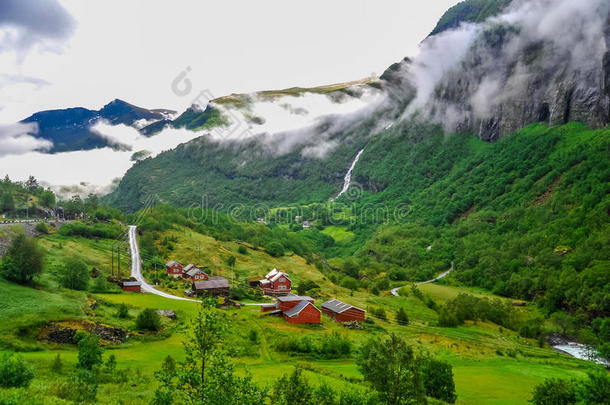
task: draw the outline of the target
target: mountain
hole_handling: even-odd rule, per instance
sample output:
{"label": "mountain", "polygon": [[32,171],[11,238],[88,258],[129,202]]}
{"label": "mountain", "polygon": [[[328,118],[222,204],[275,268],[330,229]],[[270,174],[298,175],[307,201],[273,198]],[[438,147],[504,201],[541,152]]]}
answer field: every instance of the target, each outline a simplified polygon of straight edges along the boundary
{"label": "mountain", "polygon": [[[229,197],[231,202],[279,204],[302,203],[326,200],[340,189],[347,169],[359,150],[365,147],[364,160],[368,156],[366,147],[398,128],[412,128],[409,122],[429,123],[431,134],[442,128],[445,133],[471,133],[486,141],[496,141],[532,123],[543,122],[551,126],[579,121],[593,128],[604,128],[610,121],[610,3],[599,0],[589,0],[575,8],[571,2],[550,3],[546,0],[515,0],[510,3],[480,0],[462,2],[443,16],[435,32],[422,43],[420,55],[393,65],[378,79],[348,85],[311,90],[297,89],[263,92],[253,95],[233,95],[212,101],[216,121],[221,123],[222,132],[198,138],[174,150],[140,162],[128,171],[118,188],[109,198],[122,208],[137,209],[147,193],[157,194],[161,200],[184,206],[199,202],[204,192],[217,204]],[[301,115],[300,105],[308,99],[337,108],[340,113],[320,116],[307,127],[289,128]],[[211,116],[211,109],[202,112],[188,111],[179,119],[186,128],[198,128],[197,116]],[[369,192],[380,192],[391,184],[366,180],[362,186]],[[374,160],[385,161],[390,151],[379,150]],[[409,142],[416,144],[427,136],[419,131]],[[340,108],[352,102],[360,107],[346,112]],[[408,178],[409,174],[396,167],[396,173]],[[273,116],[272,107],[287,114]],[[306,105],[303,114],[313,111],[313,106]],[[354,172],[357,180],[359,169],[357,165]]]}
{"label": "mountain", "polygon": [[174,111],[160,109],[150,110],[135,106],[119,99],[115,99],[98,111],[81,108],[71,108],[38,112],[20,122],[25,123],[38,123],[38,133],[32,135],[53,142],[53,147],[49,153],[53,153],[78,150],[86,150],[108,146],[109,142],[92,128],[102,120],[114,125],[123,124],[140,129],[154,122],[162,121],[174,115]]}

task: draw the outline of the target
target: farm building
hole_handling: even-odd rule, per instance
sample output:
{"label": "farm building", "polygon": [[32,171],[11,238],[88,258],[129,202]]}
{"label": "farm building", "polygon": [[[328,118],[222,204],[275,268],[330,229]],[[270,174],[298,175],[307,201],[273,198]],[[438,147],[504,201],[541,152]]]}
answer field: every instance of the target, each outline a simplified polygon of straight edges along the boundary
{"label": "farm building", "polygon": [[302,300],[297,303],[293,308],[287,311],[283,312],[284,319],[290,323],[297,324],[320,324],[321,311],[314,305],[312,301]]}
{"label": "farm building", "polygon": [[229,286],[228,281],[225,277],[214,276],[207,279],[208,280],[193,281],[192,287],[192,291],[197,295],[207,294],[213,296],[229,296]]}
{"label": "farm building", "polygon": [[166,263],[165,268],[166,266],[166,274],[172,276],[176,278],[182,276],[183,272],[183,266],[178,262],[174,260],[170,260],[170,261]]}
{"label": "farm building", "polygon": [[366,311],[347,303],[341,301],[336,299],[332,299],[325,302],[321,305],[323,312],[334,320],[338,322],[347,322],[351,321],[364,322],[365,316]]}
{"label": "farm building", "polygon": [[136,292],[141,292],[141,284],[139,281],[127,280],[121,280],[120,284],[119,284],[123,291]]}
{"label": "farm building", "polygon": [[285,312],[295,307],[300,301],[305,301],[313,303],[314,299],[308,296],[301,296],[290,294],[290,295],[278,297],[277,301],[278,309]]}
{"label": "farm building", "polygon": [[287,274],[276,269],[274,269],[266,275],[264,279],[260,280],[259,283],[262,289],[265,294],[278,295],[289,294],[291,290],[291,281]]}
{"label": "farm building", "polygon": [[184,279],[194,281],[207,280],[209,276],[200,269],[194,265],[193,264],[189,264],[189,265],[185,267],[182,276]]}

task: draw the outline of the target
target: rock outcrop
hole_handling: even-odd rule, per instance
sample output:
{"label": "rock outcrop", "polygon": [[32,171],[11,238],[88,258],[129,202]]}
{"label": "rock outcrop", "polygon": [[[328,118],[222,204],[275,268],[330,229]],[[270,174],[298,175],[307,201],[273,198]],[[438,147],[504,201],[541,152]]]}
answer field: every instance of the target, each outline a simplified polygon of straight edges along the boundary
{"label": "rock outcrop", "polygon": [[51,343],[74,344],[74,336],[79,331],[84,331],[88,333],[94,333],[100,336],[102,345],[117,344],[123,343],[129,337],[128,332],[120,328],[89,321],[63,321],[61,322],[52,322],[43,327],[39,333],[38,340],[46,341]]}

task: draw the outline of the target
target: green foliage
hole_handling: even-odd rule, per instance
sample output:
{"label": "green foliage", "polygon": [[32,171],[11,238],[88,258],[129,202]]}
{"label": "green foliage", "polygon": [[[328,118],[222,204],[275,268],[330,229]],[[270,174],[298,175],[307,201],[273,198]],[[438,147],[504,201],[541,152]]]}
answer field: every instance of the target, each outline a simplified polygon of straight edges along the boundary
{"label": "green foliage", "polygon": [[0,359],[0,387],[6,388],[15,387],[28,387],[31,381],[34,377],[34,373],[31,368],[22,357],[9,353],[4,353]]}
{"label": "green foliage", "polygon": [[577,398],[577,388],[574,382],[558,379],[550,379],[535,387],[533,394],[532,403],[535,405],[547,405],[566,404],[564,405],[576,404]]}
{"label": "green foliage", "polygon": [[334,331],[331,335],[326,335],[320,339],[313,339],[307,336],[297,337],[292,337],[280,340],[274,346],[278,352],[288,352],[302,354],[327,359],[333,359],[347,357],[351,355],[353,345],[349,338],[341,335]]}
{"label": "green foliage", "polygon": [[130,318],[129,317],[129,309],[127,305],[123,303],[124,304],[119,304],[116,316],[119,318],[124,319]]}
{"label": "green foliage", "polygon": [[86,264],[78,258],[73,257],[68,259],[64,265],[59,279],[61,284],[63,287],[75,290],[86,290],[89,282],[89,272]]}
{"label": "green foliage", "polygon": [[78,367],[87,370],[92,370],[97,365],[102,364],[102,357],[103,349],[99,346],[100,342],[100,336],[95,334],[86,334],[81,334],[77,340],[75,335],[75,341],[77,341],[78,353]]}
{"label": "green foliage", "polygon": [[63,366],[63,362],[62,362],[60,354],[57,354],[54,359],[52,364],[51,368],[54,373],[59,374],[62,372]]}
{"label": "green foliage", "polygon": [[448,363],[429,357],[428,357],[421,360],[421,370],[423,377],[424,385],[427,396],[441,400],[450,403],[455,403],[457,397],[455,391],[455,386],[453,376],[452,366]]}
{"label": "green foliage", "polygon": [[238,253],[244,255],[248,253],[247,248],[245,246],[241,245],[239,245],[237,249]]}
{"label": "green foliage", "polygon": [[413,349],[401,339],[392,333],[387,339],[383,340],[374,339],[370,340],[362,346],[357,363],[364,378],[377,392],[384,403],[394,405],[409,403],[426,404],[426,394],[422,377],[419,367],[419,363],[414,356]]}
{"label": "green foliage", "polygon": [[401,324],[401,325],[405,326],[409,324],[409,320],[404,308],[401,307],[397,310],[396,315],[396,319],[397,323]]}
{"label": "green foliage", "polygon": [[122,234],[123,230],[119,224],[111,223],[96,223],[89,225],[79,221],[65,224],[59,229],[59,233],[64,236],[81,236],[87,238],[95,238],[116,239]]}
{"label": "green foliage", "polygon": [[35,230],[40,233],[43,234],[48,234],[49,232],[49,230],[45,222],[40,222],[35,226]]}
{"label": "green foliage", "polygon": [[272,403],[280,405],[307,405],[311,403],[312,395],[312,388],[307,380],[303,377],[301,368],[296,368],[290,376],[283,375],[274,386],[270,396]]}
{"label": "green foliage", "polygon": [[610,376],[606,370],[600,366],[588,372],[587,378],[582,380],[548,379],[534,388],[533,396],[530,402],[536,405],[574,404],[603,405],[607,404],[610,397]]}
{"label": "green foliage", "polygon": [[[161,328],[161,318],[159,314],[153,309],[148,308],[144,310],[139,313],[136,319],[136,328],[140,330],[157,331]],[[119,313],[121,310],[119,308]]]}
{"label": "green foliage", "polygon": [[9,280],[14,281],[20,284],[31,285],[35,276],[43,272],[43,268],[44,252],[39,247],[37,243],[34,239],[29,238],[23,234],[18,234],[13,240],[11,245],[4,256],[0,265],[0,271],[5,278]]}
{"label": "green foliage", "polygon": [[458,27],[463,22],[481,22],[490,17],[498,14],[511,3],[511,0],[465,0],[452,7],[445,12],[430,35],[434,35],[450,29]]}
{"label": "green foliage", "polygon": [[284,247],[280,242],[274,241],[265,246],[265,248],[268,254],[275,257],[280,257],[284,255]]}

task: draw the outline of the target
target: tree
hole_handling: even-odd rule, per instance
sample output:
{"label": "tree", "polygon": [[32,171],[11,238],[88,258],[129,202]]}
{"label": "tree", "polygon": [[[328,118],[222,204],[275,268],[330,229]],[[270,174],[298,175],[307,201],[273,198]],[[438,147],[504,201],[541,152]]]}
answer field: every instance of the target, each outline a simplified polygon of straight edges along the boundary
{"label": "tree", "polygon": [[307,405],[310,403],[312,395],[312,388],[307,381],[302,375],[302,369],[297,367],[288,378],[285,374],[280,378],[274,386],[270,396],[272,404],[285,405]]}
{"label": "tree", "polygon": [[409,324],[409,320],[404,308],[400,307],[396,313],[396,321],[400,324],[404,326],[408,325]]}
{"label": "tree", "polygon": [[158,331],[161,327],[161,319],[159,315],[155,310],[149,308],[144,310],[139,313],[136,319],[136,328],[141,330]]}
{"label": "tree", "polygon": [[34,377],[34,373],[30,367],[21,356],[17,356],[13,354],[5,353],[0,359],[0,387],[4,388],[17,387],[28,387],[31,381]]}
{"label": "tree", "polygon": [[535,405],[555,405],[559,404],[566,405],[576,404],[577,400],[577,388],[575,382],[573,381],[558,379],[547,379],[541,384],[535,387],[531,401]]}
{"label": "tree", "polygon": [[562,334],[566,334],[573,326],[573,319],[569,315],[562,311],[557,311],[551,315],[551,319],[554,325],[560,329]]}
{"label": "tree", "polygon": [[55,206],[56,199],[55,195],[52,191],[48,190],[45,190],[41,195],[39,199],[39,202],[43,207],[52,208]]}
{"label": "tree", "polygon": [[15,205],[13,197],[9,192],[5,192],[2,196],[1,200],[0,201],[0,211],[3,212],[10,212],[14,210],[15,209]]}
{"label": "tree", "polygon": [[39,247],[35,240],[27,237],[23,234],[18,234],[13,240],[11,245],[7,251],[2,262],[2,272],[5,278],[25,285],[32,284],[34,276],[40,274],[43,270],[44,253]]}
{"label": "tree", "polygon": [[385,340],[372,339],[363,345],[359,354],[357,361],[358,366],[365,379],[378,393],[380,397],[385,403],[393,405],[412,403],[421,404],[427,404],[421,373],[419,369],[419,363],[415,358],[412,348],[393,333]]}
{"label": "tree", "polygon": [[119,305],[117,312],[117,317],[123,319],[129,318],[129,309],[127,305],[123,303]]}
{"label": "tree", "polygon": [[60,354],[57,354],[56,357],[55,357],[51,367],[52,371],[58,374],[60,374],[62,370],[63,366],[63,365]]}
{"label": "tree", "polygon": [[279,257],[284,255],[284,247],[281,243],[277,242],[270,242],[265,248],[267,253],[272,256],[277,257]]}
{"label": "tree", "polygon": [[87,370],[92,370],[94,366],[102,364],[102,357],[103,349],[99,346],[100,336],[96,334],[87,334],[79,336],[77,345],[78,349],[78,367]]}
{"label": "tree", "polygon": [[224,315],[221,315],[214,307],[214,299],[202,300],[202,305],[195,318],[191,321],[189,330],[187,332],[187,339],[184,344],[186,358],[181,367],[182,371],[180,376],[181,384],[187,397],[192,403],[206,403],[206,365],[209,360],[220,344],[224,339],[224,335],[227,328],[227,321]]}
{"label": "tree", "polygon": [[164,360],[162,364],[161,369],[154,372],[155,377],[159,383],[158,387],[155,391],[154,397],[152,401],[154,405],[171,405],[173,402],[173,396],[175,388],[174,378],[177,376],[175,359],[168,355]]}
{"label": "tree", "polygon": [[236,260],[235,256],[232,255],[228,257],[227,262],[228,266],[233,267],[235,265],[236,261]]}
{"label": "tree", "polygon": [[89,272],[86,264],[81,260],[77,258],[69,258],[63,266],[63,271],[60,277],[60,282],[63,287],[75,290],[86,290],[89,282]]}
{"label": "tree", "polygon": [[457,398],[455,391],[455,386],[453,378],[452,366],[446,362],[428,357],[422,360],[422,364],[421,369],[424,382],[424,387],[428,396],[450,403],[454,403]]}

